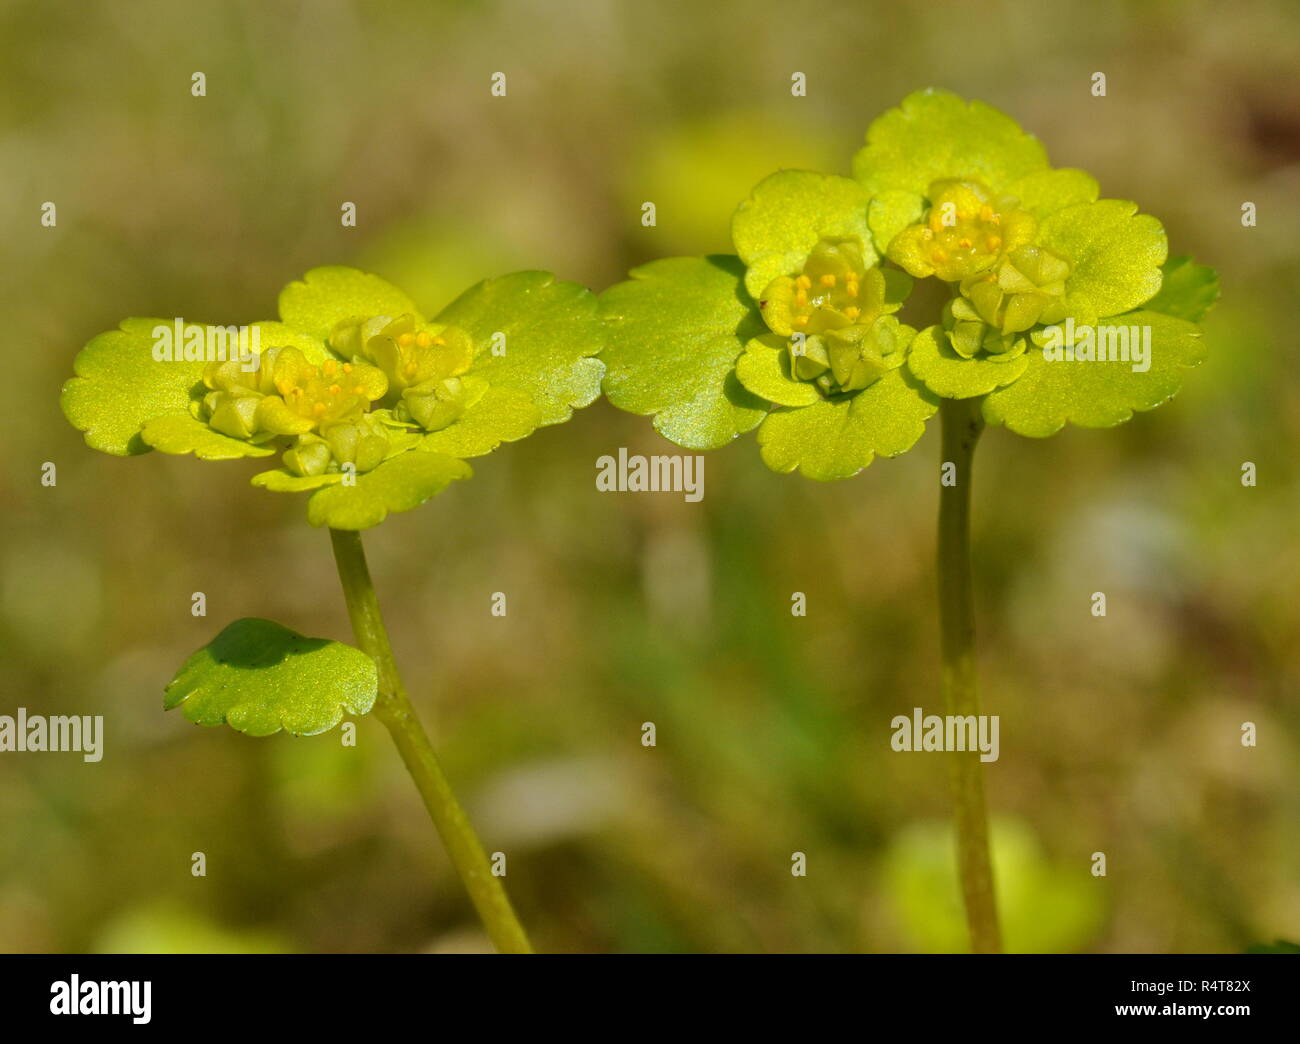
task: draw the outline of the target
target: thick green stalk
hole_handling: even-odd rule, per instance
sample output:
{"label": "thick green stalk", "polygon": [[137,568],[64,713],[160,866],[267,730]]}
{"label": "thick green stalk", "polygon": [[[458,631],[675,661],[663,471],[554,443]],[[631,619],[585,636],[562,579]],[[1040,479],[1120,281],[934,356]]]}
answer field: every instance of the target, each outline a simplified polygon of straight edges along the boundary
{"label": "thick green stalk", "polygon": [[376,662],[380,687],[374,711],[391,734],[452,861],[493,943],[501,953],[532,953],[532,948],[499,878],[493,875],[482,845],[443,772],[428,737],[415,714],[396,667],[390,642],[381,614],[358,532],[330,529],[332,545],[355,637],[361,649]]}
{"label": "thick green stalk", "polygon": [[[938,534],[938,578],[942,667],[941,683],[946,715],[980,715],[976,681],[973,598],[969,542],[970,496],[974,451],[983,427],[979,400],[942,400],[940,408],[943,462],[954,464],[956,482],[941,482]],[[973,952],[998,953],[1002,949],[989,847],[982,769],[978,750],[949,753],[959,873]]]}

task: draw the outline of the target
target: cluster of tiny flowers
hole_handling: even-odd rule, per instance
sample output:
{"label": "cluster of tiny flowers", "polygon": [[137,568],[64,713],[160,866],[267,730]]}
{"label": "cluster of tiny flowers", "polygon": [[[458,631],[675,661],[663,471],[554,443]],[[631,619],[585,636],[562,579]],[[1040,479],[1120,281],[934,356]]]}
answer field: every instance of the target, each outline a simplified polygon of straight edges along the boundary
{"label": "cluster of tiny flowers", "polygon": [[474,358],[470,337],[458,328],[419,323],[412,315],[348,319],[335,326],[328,345],[347,362],[333,358],[314,365],[297,347],[269,347],[251,369],[240,359],[210,364],[204,371],[206,392],[199,415],[217,432],[258,444],[284,438],[290,442],[282,457],[286,469],[299,476],[316,476],[349,468],[359,473],[375,469],[392,451],[396,434],[420,430],[431,433],[452,424],[486,390],[486,384],[468,374]]}
{"label": "cluster of tiny flowers", "polygon": [[917,279],[932,276],[957,285],[957,294],[945,309],[944,326],[954,351],[967,359],[982,354],[1007,360],[1023,353],[1028,343],[1023,335],[1037,325],[1058,322],[1064,317],[1065,283],[1072,269],[1069,261],[1034,243],[1039,222],[1012,197],[997,197],[979,181],[952,179],[934,182],[927,191],[931,207],[923,220],[900,231],[887,246],[887,257]]}
{"label": "cluster of tiny flowers", "polygon": [[886,372],[899,366],[904,358],[898,322],[885,313],[894,309],[886,303],[886,280],[879,268],[865,265],[861,241],[853,238],[820,240],[797,275],[778,277],[766,288],[759,307],[770,330],[792,340],[791,373],[794,378],[814,383],[824,395],[844,394],[865,388]]}

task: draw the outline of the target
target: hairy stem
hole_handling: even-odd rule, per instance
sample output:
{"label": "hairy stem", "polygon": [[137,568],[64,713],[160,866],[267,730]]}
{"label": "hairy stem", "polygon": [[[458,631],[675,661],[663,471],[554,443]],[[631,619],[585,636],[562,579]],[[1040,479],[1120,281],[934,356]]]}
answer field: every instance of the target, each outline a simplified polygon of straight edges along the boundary
{"label": "hairy stem", "polygon": [[[942,666],[941,685],[946,715],[979,715],[975,665],[973,599],[969,543],[970,496],[974,451],[983,427],[979,400],[942,400],[940,408],[943,462],[954,464],[955,475],[941,484],[938,530],[938,579]],[[979,751],[949,752],[959,874],[973,952],[994,954],[1001,951],[993,872],[990,861],[987,816]]]}
{"label": "hairy stem", "polygon": [[452,861],[494,945],[502,953],[532,953],[532,948],[499,878],[493,875],[482,845],[443,772],[428,737],[416,715],[397,670],[358,532],[330,529],[333,550],[355,637],[361,649],[376,662],[380,687],[374,711],[391,734]]}

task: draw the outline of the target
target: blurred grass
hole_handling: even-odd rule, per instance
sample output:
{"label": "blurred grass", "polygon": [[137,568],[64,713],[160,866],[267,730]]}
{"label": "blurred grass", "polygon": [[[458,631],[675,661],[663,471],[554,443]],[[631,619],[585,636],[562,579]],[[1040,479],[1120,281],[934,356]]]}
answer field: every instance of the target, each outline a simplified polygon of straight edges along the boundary
{"label": "blurred grass", "polygon": [[[357,263],[402,284],[433,311],[480,277],[539,266],[600,289],[651,257],[726,248],[726,217],[758,176],[780,165],[845,169],[868,121],[917,86],[939,84],[1003,107],[1044,140],[1056,164],[1089,168],[1110,196],[1135,199],[1166,221],[1172,246],[1220,268],[1225,298],[1206,329],[1212,356],[1173,403],[1114,432],[1070,431],[1041,443],[990,431],[980,452],[975,529],[983,698],[1003,722],[1002,758],[990,771],[990,803],[1005,818],[1008,922],[1033,927],[1028,946],[1114,951],[1240,950],[1253,940],[1300,936],[1299,603],[1297,444],[1300,404],[1289,332],[1297,275],[1300,91],[1293,74],[1300,28],[1293,4],[1168,3],[822,4],[812,13],[768,3],[108,3],[6,1],[0,8],[0,210],[4,218],[4,540],[0,550],[1,712],[106,714],[107,754],[93,766],[71,756],[0,756],[0,950],[104,949],[440,950],[482,947],[474,920],[381,728],[364,720],[355,751],[326,737],[256,741],[161,714],[160,689],[183,658],[234,616],[270,616],[309,634],[348,637],[325,536],[304,526],[302,502],[249,489],[247,465],[93,455],[60,416],[56,395],[79,345],[128,314],[246,322],[271,315],[279,286],[317,263]],[[937,701],[932,555],[937,439],[832,487],[769,474],[750,440],[707,457],[705,501],[596,493],[595,458],[618,447],[668,452],[644,422],[600,405],[476,464],[477,478],[370,536],[371,562],[409,684],[490,846],[510,852],[508,886],[538,942],[550,950],[882,950],[944,948],[955,936],[942,882],[944,777],[931,760],[888,751],[890,717]],[[1258,723],[1259,747],[1239,747],[1241,721]],[[358,204],[359,228],[338,226],[342,201]],[[1109,617],[1089,616],[1093,590],[1109,593]],[[189,616],[194,590],[207,592],[210,619]],[[808,74],[808,98],[789,96],[790,72]],[[1258,228],[1239,226],[1241,201],[1258,204]],[[809,595],[807,619],[788,615],[794,590]],[[43,201],[58,203],[57,229],[39,227]],[[808,854],[808,878],[790,877],[791,852]],[[1096,850],[1109,854],[1108,878],[1087,874]],[[492,99],[488,77],[504,69],[510,93]],[[1109,75],[1108,98],[1087,92],[1095,70]],[[207,853],[208,877],[190,877],[191,852]],[[487,612],[496,590],[509,593],[507,618]],[[57,463],[58,487],[39,485],[41,462]],[[641,202],[657,202],[658,226],[640,226]],[[641,722],[657,723],[658,746],[640,746]],[[207,98],[189,95],[193,70],[206,72]],[[1259,467],[1256,489],[1238,482],[1245,460]]]}

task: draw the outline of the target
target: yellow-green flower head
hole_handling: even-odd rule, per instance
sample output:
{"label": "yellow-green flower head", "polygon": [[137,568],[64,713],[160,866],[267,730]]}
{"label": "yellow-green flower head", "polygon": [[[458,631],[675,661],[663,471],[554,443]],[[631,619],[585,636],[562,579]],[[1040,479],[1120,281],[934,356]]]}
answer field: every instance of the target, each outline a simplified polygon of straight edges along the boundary
{"label": "yellow-green flower head", "polygon": [[212,390],[203,398],[203,411],[211,428],[235,438],[255,439],[263,435],[301,435],[331,423],[360,414],[387,392],[388,382],[382,371],[370,365],[326,360],[318,366],[311,364],[297,347],[269,348],[261,357],[256,371],[249,374],[238,360],[210,363],[204,373],[204,384]]}
{"label": "yellow-green flower head", "polygon": [[885,311],[885,281],[879,269],[864,265],[862,242],[853,238],[821,239],[808,257],[801,271],[795,275],[778,277],[769,284],[759,303],[764,319],[773,332],[786,336],[796,333],[811,335],[845,328],[856,324],[869,325]]}
{"label": "yellow-green flower head", "polygon": [[923,220],[900,231],[887,246],[887,257],[918,279],[933,275],[947,282],[958,282],[992,268],[1001,257],[1031,242],[1039,226],[1033,215],[1017,208],[1017,200],[1007,196],[997,197],[982,183],[974,180],[944,179],[932,183],[926,193],[931,205]]}
{"label": "yellow-green flower head", "polygon": [[769,284],[758,305],[765,323],[773,333],[792,339],[788,352],[790,373],[795,379],[812,382],[827,396],[862,390],[884,373],[899,366],[905,357],[906,340],[900,337],[898,323],[886,314],[899,306],[888,301],[886,280],[879,268],[865,264],[861,239],[845,237],[820,239],[797,274],[777,277]]}
{"label": "yellow-green flower head", "polygon": [[[1100,199],[1097,181],[1082,170],[1050,167],[1042,143],[992,107],[934,89],[914,93],[873,122],[848,178],[806,170],[778,170],[758,183],[732,216],[733,257],[670,258],[644,265],[601,295],[607,326],[605,391],[612,405],[653,419],[658,434],[689,449],[713,449],[754,430],[767,466],[824,481],[849,477],[880,456],[897,456],[915,443],[941,399],[981,399],[984,419],[1039,438],[1070,425],[1109,427],[1167,400],[1202,355],[1196,325],[1218,293],[1214,272],[1183,260],[1168,262],[1164,227],[1129,201]],[[1120,357],[1081,366],[1056,362],[1061,339],[1107,320],[1150,328],[1153,344],[1148,368]],[[941,311],[915,301],[908,319],[929,324],[917,330],[893,319],[917,278],[946,281],[953,298]]]}
{"label": "yellow-green flower head", "polygon": [[394,318],[383,316],[347,319],[337,324],[329,338],[330,347],[341,355],[370,362],[380,368],[388,379],[388,390],[396,397],[409,388],[462,375],[470,369],[474,358],[473,344],[468,334],[459,328],[442,324],[418,322],[414,315],[405,314]]}
{"label": "yellow-green flower head", "polygon": [[[378,524],[391,512],[409,510],[471,472],[465,458],[480,456],[546,425],[562,423],[599,394],[604,365],[595,357],[603,341],[596,300],[588,290],[540,271],[519,272],[475,284],[429,322],[406,293],[377,276],[341,266],[314,268],[279,294],[280,319],[255,322],[231,359],[229,328],[158,318],[129,319],[92,339],[79,354],[62,396],[64,412],[93,448],[122,456],[157,450],[215,461],[280,456],[283,464],[252,476],[253,485],[273,491],[310,493],[308,520],[315,525],[357,530]],[[186,345],[184,354],[161,350],[164,335]]]}

